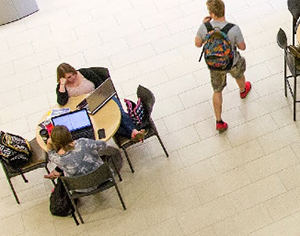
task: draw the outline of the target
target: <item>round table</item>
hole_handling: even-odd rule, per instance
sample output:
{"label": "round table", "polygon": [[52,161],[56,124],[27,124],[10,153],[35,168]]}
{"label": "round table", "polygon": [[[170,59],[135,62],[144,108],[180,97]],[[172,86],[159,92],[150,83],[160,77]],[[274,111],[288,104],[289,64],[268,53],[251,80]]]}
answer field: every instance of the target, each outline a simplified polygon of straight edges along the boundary
{"label": "round table", "polygon": [[300,43],[300,25],[299,25],[296,32],[296,38],[299,45]]}
{"label": "round table", "polygon": [[[119,127],[121,119],[121,114],[120,109],[118,105],[115,101],[111,99],[99,110],[93,115],[90,115],[91,121],[93,125],[96,139],[98,139],[98,132],[97,134],[98,129],[104,128],[106,137],[100,140],[107,141],[115,134]],[[68,102],[65,106],[56,105],[50,108],[52,109],[63,108],[68,108],[72,111],[76,110],[76,106],[88,95],[81,95],[81,96],[69,98]],[[37,125],[36,132],[36,138],[38,143],[42,149],[47,150],[46,145],[39,134],[41,128]],[[47,119],[48,113],[44,114],[39,123]]]}

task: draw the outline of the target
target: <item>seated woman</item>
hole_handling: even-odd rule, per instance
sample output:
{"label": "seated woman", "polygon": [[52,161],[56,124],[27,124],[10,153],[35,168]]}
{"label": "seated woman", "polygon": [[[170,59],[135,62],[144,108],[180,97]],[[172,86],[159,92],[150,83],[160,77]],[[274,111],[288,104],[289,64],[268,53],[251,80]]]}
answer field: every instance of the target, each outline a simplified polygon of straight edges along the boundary
{"label": "seated woman", "polygon": [[[57,68],[57,82],[58,82],[56,90],[57,96],[57,102],[61,105],[65,105],[68,101],[69,97],[75,97],[81,95],[90,93],[101,84],[105,80],[110,77],[109,72],[107,68],[99,67],[84,68],[77,70],[73,67],[66,63],[61,63]],[[138,131],[135,127],[132,120],[128,114],[124,111],[121,104],[117,98],[113,98],[118,105],[120,109],[121,113],[121,122],[117,134],[125,137],[130,138],[136,141],[143,141],[144,137],[144,130]]]}
{"label": "seated woman", "polygon": [[66,176],[75,176],[82,175],[90,173],[94,171],[104,163],[98,154],[98,150],[104,150],[108,147],[105,142],[100,140],[94,140],[83,138],[73,141],[71,134],[66,126],[54,126],[51,132],[51,135],[47,142],[47,147],[49,159],[52,162],[57,166],[50,174],[43,176],[46,178],[54,179],[62,174],[62,173]]}

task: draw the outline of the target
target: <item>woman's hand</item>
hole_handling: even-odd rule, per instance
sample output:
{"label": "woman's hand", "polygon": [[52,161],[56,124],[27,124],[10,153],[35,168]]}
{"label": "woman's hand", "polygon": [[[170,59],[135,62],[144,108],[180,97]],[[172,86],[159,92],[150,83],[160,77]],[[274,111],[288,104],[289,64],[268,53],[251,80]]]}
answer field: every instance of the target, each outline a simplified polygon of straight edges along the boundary
{"label": "woman's hand", "polygon": [[61,79],[60,77],[60,85],[65,86],[67,80],[66,79],[62,77]]}
{"label": "woman's hand", "polygon": [[49,173],[50,174],[44,175],[44,178],[51,179],[52,179],[52,180],[57,178],[62,174],[60,173],[54,169],[54,170]]}
{"label": "woman's hand", "polygon": [[59,83],[60,81],[59,92],[64,93],[66,92],[65,85],[67,81],[65,78],[60,78],[60,79]]}

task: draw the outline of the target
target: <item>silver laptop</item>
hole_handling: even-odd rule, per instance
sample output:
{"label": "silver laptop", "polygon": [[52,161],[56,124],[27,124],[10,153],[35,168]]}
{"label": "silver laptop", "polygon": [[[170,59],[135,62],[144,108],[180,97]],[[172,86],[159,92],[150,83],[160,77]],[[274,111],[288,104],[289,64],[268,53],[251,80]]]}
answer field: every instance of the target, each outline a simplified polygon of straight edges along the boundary
{"label": "silver laptop", "polygon": [[89,113],[93,115],[94,114],[109,101],[112,97],[116,95],[116,91],[112,82],[111,78],[108,78],[87,97],[76,106],[77,110],[78,109],[86,108]]}
{"label": "silver laptop", "polygon": [[84,138],[95,139],[94,131],[92,123],[86,109],[81,109],[83,110],[78,110],[64,114],[57,116],[51,118],[52,124],[55,126],[59,125],[63,125],[67,127],[71,133],[72,134],[72,138],[75,140],[79,138]]}

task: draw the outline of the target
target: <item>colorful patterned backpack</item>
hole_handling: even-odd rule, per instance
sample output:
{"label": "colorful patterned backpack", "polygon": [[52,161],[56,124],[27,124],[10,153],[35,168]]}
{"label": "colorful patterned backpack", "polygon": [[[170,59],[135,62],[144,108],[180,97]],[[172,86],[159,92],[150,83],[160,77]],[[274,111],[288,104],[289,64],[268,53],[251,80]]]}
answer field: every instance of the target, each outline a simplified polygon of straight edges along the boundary
{"label": "colorful patterned backpack", "polygon": [[134,125],[140,125],[143,123],[143,119],[145,114],[143,106],[140,97],[137,102],[138,103],[135,103],[132,101],[128,99],[124,99],[125,105],[126,103],[127,111],[128,115],[132,118]]}
{"label": "colorful patterned backpack", "polygon": [[232,66],[233,61],[234,53],[232,49],[230,41],[227,35],[228,31],[235,25],[230,23],[224,26],[221,30],[218,28],[213,28],[210,22],[206,22],[205,25],[207,29],[207,34],[204,40],[203,50],[199,59],[199,63],[200,62],[204,52],[204,58],[207,65],[209,69],[214,70],[230,70]]}

